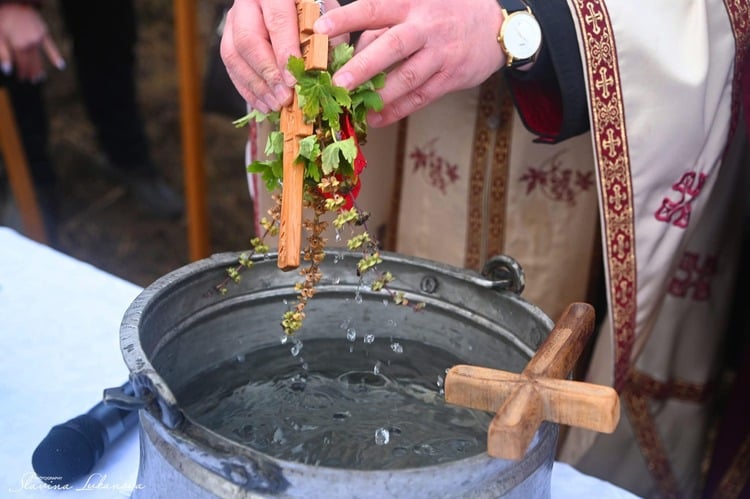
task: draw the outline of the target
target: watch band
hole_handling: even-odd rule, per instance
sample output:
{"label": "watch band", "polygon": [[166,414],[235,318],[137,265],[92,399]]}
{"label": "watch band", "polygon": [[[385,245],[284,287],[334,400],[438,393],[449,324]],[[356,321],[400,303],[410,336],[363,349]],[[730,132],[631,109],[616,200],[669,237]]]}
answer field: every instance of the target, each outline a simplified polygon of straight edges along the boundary
{"label": "watch band", "polygon": [[503,0],[498,2],[502,9],[506,10],[510,14],[519,11],[528,9],[528,6],[521,0]]}

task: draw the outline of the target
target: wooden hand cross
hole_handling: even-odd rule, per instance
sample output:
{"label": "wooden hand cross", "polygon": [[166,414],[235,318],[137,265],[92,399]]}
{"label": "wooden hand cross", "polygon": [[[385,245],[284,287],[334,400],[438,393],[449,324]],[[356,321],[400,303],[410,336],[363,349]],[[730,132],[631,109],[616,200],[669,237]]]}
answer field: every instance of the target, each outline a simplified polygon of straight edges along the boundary
{"label": "wooden hand cross", "polygon": [[[283,178],[278,255],[278,267],[285,271],[297,268],[300,263],[304,167],[297,159],[300,150],[299,139],[313,134],[312,124],[306,122],[300,108],[297,94],[293,91],[293,102],[281,110],[280,127],[284,136],[283,163]],[[313,24],[320,15],[320,6],[312,0],[296,0],[301,46],[306,69],[326,70],[328,62],[328,36],[313,33]]]}
{"label": "wooden hand cross", "polygon": [[562,379],[570,373],[593,330],[594,312],[590,304],[574,303],[568,307],[547,338],[520,374],[474,366],[458,365],[450,369],[445,380],[445,400],[450,403],[496,413],[489,427],[487,444],[489,456],[509,459],[520,459],[525,453],[542,420],[609,433],[615,430],[620,416],[619,397],[616,391],[610,387]]}

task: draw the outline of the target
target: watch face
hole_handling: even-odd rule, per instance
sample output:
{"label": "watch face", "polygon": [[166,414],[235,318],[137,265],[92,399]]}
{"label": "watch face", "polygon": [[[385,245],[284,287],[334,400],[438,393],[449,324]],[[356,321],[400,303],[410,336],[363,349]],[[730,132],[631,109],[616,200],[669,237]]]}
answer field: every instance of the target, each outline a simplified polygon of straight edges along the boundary
{"label": "watch face", "polygon": [[541,31],[539,25],[534,17],[525,11],[512,13],[505,21],[502,27],[502,37],[506,50],[516,59],[526,59],[532,57],[538,50],[541,44]]}

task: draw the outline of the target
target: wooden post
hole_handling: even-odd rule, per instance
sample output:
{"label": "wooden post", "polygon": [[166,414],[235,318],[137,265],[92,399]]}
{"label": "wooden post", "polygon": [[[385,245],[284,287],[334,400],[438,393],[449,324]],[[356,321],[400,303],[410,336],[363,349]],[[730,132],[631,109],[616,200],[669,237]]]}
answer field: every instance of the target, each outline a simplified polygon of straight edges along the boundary
{"label": "wooden post", "polygon": [[14,113],[11,101],[5,88],[0,87],[0,150],[5,161],[5,166],[11,190],[23,224],[23,231],[28,237],[46,245],[48,240],[32,179],[29,171],[27,159],[14,118]]}
{"label": "wooden post", "polygon": [[516,459],[523,457],[542,420],[609,433],[615,430],[620,416],[619,397],[616,391],[610,387],[562,379],[570,373],[594,329],[594,310],[589,304],[573,303],[566,310],[538,351],[520,374],[474,366],[458,365],[449,370],[445,382],[445,399],[450,403],[496,413],[488,430],[488,454],[494,457]]}
{"label": "wooden post", "polygon": [[[280,125],[284,138],[284,152],[282,196],[279,234],[278,267],[285,271],[297,268],[300,263],[302,219],[302,201],[304,177],[304,166],[296,160],[299,153],[299,139],[313,134],[312,123],[306,123],[298,102],[296,92],[294,92],[292,103],[281,110]],[[320,14],[319,5],[312,0],[297,0],[297,7],[301,47],[306,69],[327,70],[328,46],[327,36],[313,33],[313,24]]]}
{"label": "wooden post", "polygon": [[189,257],[192,262],[210,255],[210,242],[207,213],[204,164],[204,146],[202,110],[200,84],[201,80],[196,53],[196,47],[198,39],[195,6],[194,0],[174,0],[175,30],[177,63],[179,72],[179,87],[184,183],[185,188]]}

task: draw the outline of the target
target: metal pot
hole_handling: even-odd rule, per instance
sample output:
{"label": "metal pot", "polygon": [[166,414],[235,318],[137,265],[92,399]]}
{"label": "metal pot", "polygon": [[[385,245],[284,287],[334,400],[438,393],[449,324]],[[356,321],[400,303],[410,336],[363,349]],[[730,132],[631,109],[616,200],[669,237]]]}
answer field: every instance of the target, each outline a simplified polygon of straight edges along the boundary
{"label": "metal pot", "polygon": [[[255,264],[236,285],[230,281],[226,295],[215,292],[214,287],[226,278],[226,269],[236,264],[240,254],[224,253],[182,267],[157,280],[137,297],[125,313],[120,332],[121,348],[138,399],[145,405],[140,412],[141,458],[138,483],[143,486],[134,492],[134,497],[323,497],[327,498],[438,497],[548,497],[558,426],[544,422],[522,460],[512,461],[491,458],[484,452],[448,463],[397,470],[352,470],[309,465],[279,459],[241,444],[196,422],[184,411],[175,395],[187,390],[186,381],[245,352],[277,344],[281,335],[279,321],[283,312],[296,295],[293,285],[301,279],[296,272],[279,272],[274,256],[254,258]],[[404,293],[409,300],[427,304],[421,312],[394,305],[384,306],[385,295],[362,285],[354,270],[361,255],[343,251],[329,255],[321,265],[323,276],[316,295],[309,303],[302,333],[304,339],[340,337],[342,319],[370,323],[387,319],[399,323],[397,337],[424,343],[455,353],[470,364],[520,372],[552,328],[553,322],[538,308],[519,297],[525,283],[522,270],[514,260],[502,255],[491,260],[480,274],[421,259],[383,252],[380,268],[397,276],[391,287]]]}

